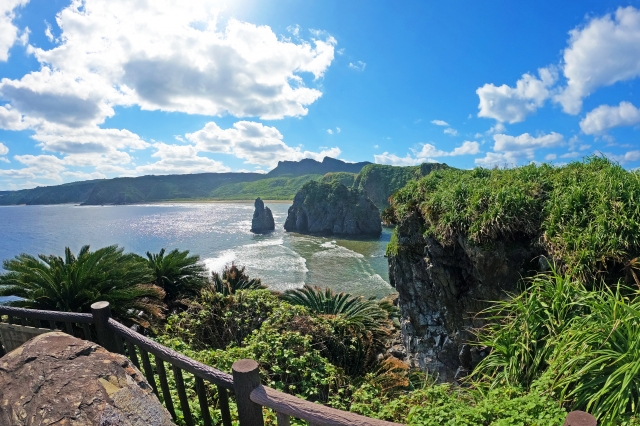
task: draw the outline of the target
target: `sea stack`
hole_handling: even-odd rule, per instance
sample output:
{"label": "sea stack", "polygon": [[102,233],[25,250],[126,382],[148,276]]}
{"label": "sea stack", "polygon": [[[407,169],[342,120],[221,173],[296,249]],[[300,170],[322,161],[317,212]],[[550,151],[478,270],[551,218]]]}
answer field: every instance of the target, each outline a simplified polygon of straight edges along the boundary
{"label": "sea stack", "polygon": [[252,226],[250,231],[257,234],[261,234],[270,232],[275,229],[275,225],[272,213],[269,208],[264,206],[264,202],[258,197],[255,201],[254,205],[255,209],[252,220]]}
{"label": "sea stack", "polygon": [[284,227],[286,231],[307,234],[344,236],[349,237],[380,237],[382,230],[380,214],[379,210],[363,191],[347,187],[339,182],[334,182],[330,184],[312,181],[304,185],[296,195],[293,204],[288,211],[288,215]]}

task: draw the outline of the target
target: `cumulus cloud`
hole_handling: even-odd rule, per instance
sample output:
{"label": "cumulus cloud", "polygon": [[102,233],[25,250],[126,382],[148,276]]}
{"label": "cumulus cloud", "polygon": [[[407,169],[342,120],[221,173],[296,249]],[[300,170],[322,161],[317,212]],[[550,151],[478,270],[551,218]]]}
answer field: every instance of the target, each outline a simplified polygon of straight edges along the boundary
{"label": "cumulus cloud", "polygon": [[182,174],[193,173],[216,172],[228,172],[232,170],[220,162],[209,158],[197,155],[198,153],[197,149],[191,145],[174,145],[162,143],[157,143],[153,145],[156,151],[151,157],[160,158],[157,162],[136,167],[136,173],[141,175],[150,174]]}
{"label": "cumulus cloud", "polygon": [[44,179],[58,183],[62,181],[61,172],[65,171],[65,167],[61,159],[52,155],[17,155],[13,158],[27,167],[17,169],[0,169],[0,177],[15,179]]}
{"label": "cumulus cloud", "polygon": [[149,2],[132,2],[125,0],[75,0],[57,15],[56,21],[61,30],[60,43],[49,51],[31,46],[29,50],[43,66],[42,70],[30,73],[19,80],[3,79],[0,85],[0,94],[22,113],[49,121],[72,126],[100,123],[113,114],[113,106],[138,104],[142,109],[184,112],[189,114],[251,116],[270,119],[306,115],[308,106],[323,94],[316,88],[305,87],[301,74],[308,73],[316,79],[322,77],[334,58],[335,39],[329,35],[295,43],[288,40],[280,40],[270,28],[230,19],[223,28],[218,28],[216,11],[204,0],[191,2],[188,8],[168,0]]}
{"label": "cumulus cloud", "polygon": [[600,134],[612,128],[624,126],[632,126],[640,124],[640,109],[636,108],[633,104],[623,101],[617,106],[602,105],[589,112],[580,123],[581,130],[586,134]]}
{"label": "cumulus cloud", "polygon": [[623,154],[617,154],[607,153],[606,156],[622,164],[628,163],[629,162],[633,162],[640,161],[640,150],[633,150],[627,152]]}
{"label": "cumulus cloud", "polygon": [[439,126],[449,126],[449,125],[446,121],[434,119],[434,120],[431,121],[432,124]]}
{"label": "cumulus cloud", "polygon": [[387,152],[378,155],[374,155],[374,159],[375,163],[402,166],[406,166],[420,164],[426,162],[435,162],[434,158],[442,157],[466,155],[473,155],[479,153],[479,143],[474,141],[465,141],[462,145],[449,152],[438,149],[433,144],[423,144],[420,150],[412,150],[412,154],[408,154],[404,157],[400,157],[395,154]]}
{"label": "cumulus cloud", "polygon": [[331,135],[333,135],[333,130],[331,129],[327,129],[327,133]]}
{"label": "cumulus cloud", "polygon": [[7,147],[2,143],[0,141],[0,156],[2,156],[6,155],[9,151],[8,147]]}
{"label": "cumulus cloud", "polygon": [[535,150],[543,148],[551,148],[559,146],[564,143],[564,136],[555,132],[550,133],[537,136],[532,136],[528,132],[518,136],[514,136],[503,134],[497,134],[493,136],[494,141],[493,152],[488,152],[484,157],[475,159],[475,163],[484,167],[503,166],[513,166],[518,164],[523,158],[532,161],[535,157]]}
{"label": "cumulus cloud", "polygon": [[618,8],[615,13],[592,19],[583,26],[570,31],[569,46],[564,50],[563,72],[567,79],[567,85],[554,99],[562,105],[564,111],[571,114],[576,114],[580,112],[583,98],[587,97],[599,87],[612,85],[617,82],[629,80],[640,76],[640,14],[640,10],[630,7]]}
{"label": "cumulus cloud", "polygon": [[452,128],[446,128],[445,130],[444,128],[444,133],[452,136],[456,136],[458,135],[458,131]]}
{"label": "cumulus cloud", "polygon": [[[12,23],[15,16],[16,9],[28,3],[28,0],[3,0],[0,4],[0,61],[6,62],[9,57],[9,50],[19,39],[19,29]],[[28,34],[25,30],[24,34]]]}
{"label": "cumulus cloud", "polygon": [[527,116],[533,113],[544,104],[545,100],[551,96],[550,88],[557,81],[557,71],[552,67],[538,69],[539,78],[527,73],[523,75],[521,79],[517,81],[515,87],[510,87],[505,84],[498,86],[487,84],[475,90],[480,100],[478,117],[494,118],[500,122],[514,123],[524,121]]}
{"label": "cumulus cloud", "polygon": [[185,138],[193,143],[198,151],[231,154],[246,161],[246,163],[275,167],[280,160],[291,160],[295,161],[307,158],[322,160],[325,156],[336,157],[342,152],[336,147],[325,149],[319,152],[304,151],[298,147],[289,147],[283,140],[283,135],[274,127],[266,126],[261,123],[246,121],[235,122],[232,128],[222,129],[214,122],[207,123],[204,128],[195,132],[186,134]]}

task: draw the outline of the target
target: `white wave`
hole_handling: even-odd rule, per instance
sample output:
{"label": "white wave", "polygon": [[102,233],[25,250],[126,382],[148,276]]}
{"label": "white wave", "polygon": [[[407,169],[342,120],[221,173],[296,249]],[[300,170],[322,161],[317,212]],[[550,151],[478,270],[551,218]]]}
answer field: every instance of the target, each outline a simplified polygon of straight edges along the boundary
{"label": "white wave", "polygon": [[235,261],[237,257],[235,250],[226,250],[221,253],[220,256],[213,258],[208,258],[203,260],[205,267],[211,272],[220,272],[224,269],[225,265],[228,265]]}
{"label": "white wave", "polygon": [[348,249],[344,247],[335,245],[337,246],[330,249],[317,252],[313,254],[313,257],[327,257],[348,258],[357,258],[359,259],[364,258],[364,255]]}

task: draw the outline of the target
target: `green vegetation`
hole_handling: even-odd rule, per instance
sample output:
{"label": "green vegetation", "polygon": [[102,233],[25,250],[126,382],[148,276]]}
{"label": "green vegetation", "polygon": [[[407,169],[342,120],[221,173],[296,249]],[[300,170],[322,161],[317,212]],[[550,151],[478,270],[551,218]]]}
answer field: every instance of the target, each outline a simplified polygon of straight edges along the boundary
{"label": "green vegetation", "polygon": [[[88,245],[81,248],[76,258],[69,248],[65,248],[65,257],[50,255],[40,255],[36,257],[26,254],[21,254],[12,259],[3,261],[3,267],[7,272],[0,276],[0,296],[14,295],[23,299],[9,303],[12,305],[26,308],[75,312],[90,312],[91,304],[98,301],[106,301],[110,303],[114,317],[146,324],[145,317],[157,318],[162,316],[162,300],[165,292],[159,287],[152,284],[152,275],[143,258],[134,254],[124,254],[123,249],[116,246],[110,246],[91,252]],[[136,314],[141,310],[146,316],[141,317]]]}
{"label": "green vegetation", "polygon": [[353,184],[353,188],[366,191],[370,199],[375,203],[378,208],[383,209],[389,206],[389,197],[396,192],[405,186],[409,181],[417,179],[430,173],[434,170],[448,169],[447,164],[429,163],[425,163],[419,166],[411,166],[403,167],[375,164],[370,164],[364,167],[357,176]]}
{"label": "green vegetation", "polygon": [[235,294],[238,290],[264,289],[267,286],[262,285],[260,279],[250,279],[245,273],[245,267],[238,268],[233,262],[230,267],[226,264],[221,274],[214,272],[212,274],[211,286],[214,291],[226,296],[231,294]]}
{"label": "green vegetation", "polygon": [[344,172],[338,172],[334,173],[328,173],[323,176],[321,180],[322,183],[326,183],[330,184],[336,182],[340,183],[347,187],[351,187],[356,179],[357,174]]}
{"label": "green vegetation", "polygon": [[292,200],[298,190],[300,190],[304,184],[310,181],[320,180],[323,175],[310,174],[299,176],[282,176],[262,179],[252,182],[243,182],[223,185],[209,194],[209,199],[220,200],[251,200],[259,197],[265,200]]}
{"label": "green vegetation", "polygon": [[413,181],[391,198],[396,221],[415,209],[421,214],[426,224],[426,233],[446,245],[451,244],[461,235],[478,244],[489,244],[493,241],[537,241],[557,264],[560,270],[588,280],[605,273],[614,280],[621,272],[632,278],[633,261],[640,253],[640,173],[630,172],[602,157],[591,157],[582,162],[577,162],[558,168],[545,164],[540,166],[533,164],[513,169],[438,170],[417,181]]}
{"label": "green vegetation", "polygon": [[182,298],[195,296],[206,283],[207,279],[207,272],[198,255],[189,255],[189,251],[179,251],[177,248],[165,255],[165,250],[163,247],[158,254],[146,253],[148,260],[147,265],[153,272],[153,281],[155,285],[163,289],[165,293],[164,303],[172,304]]}

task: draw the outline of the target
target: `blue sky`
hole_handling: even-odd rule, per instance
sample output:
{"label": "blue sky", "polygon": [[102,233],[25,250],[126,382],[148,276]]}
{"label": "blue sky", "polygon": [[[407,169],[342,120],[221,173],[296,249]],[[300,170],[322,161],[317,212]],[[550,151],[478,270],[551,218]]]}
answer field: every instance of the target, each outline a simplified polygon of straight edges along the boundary
{"label": "blue sky", "polygon": [[327,155],[345,160],[409,165],[432,160],[463,168],[523,165],[533,161],[561,164],[594,154],[604,154],[630,169],[640,167],[640,1],[430,1],[234,0],[217,1],[125,0],[0,0],[0,190],[25,188],[96,178],[161,174],[236,171],[269,171],[279,160],[320,159]]}

